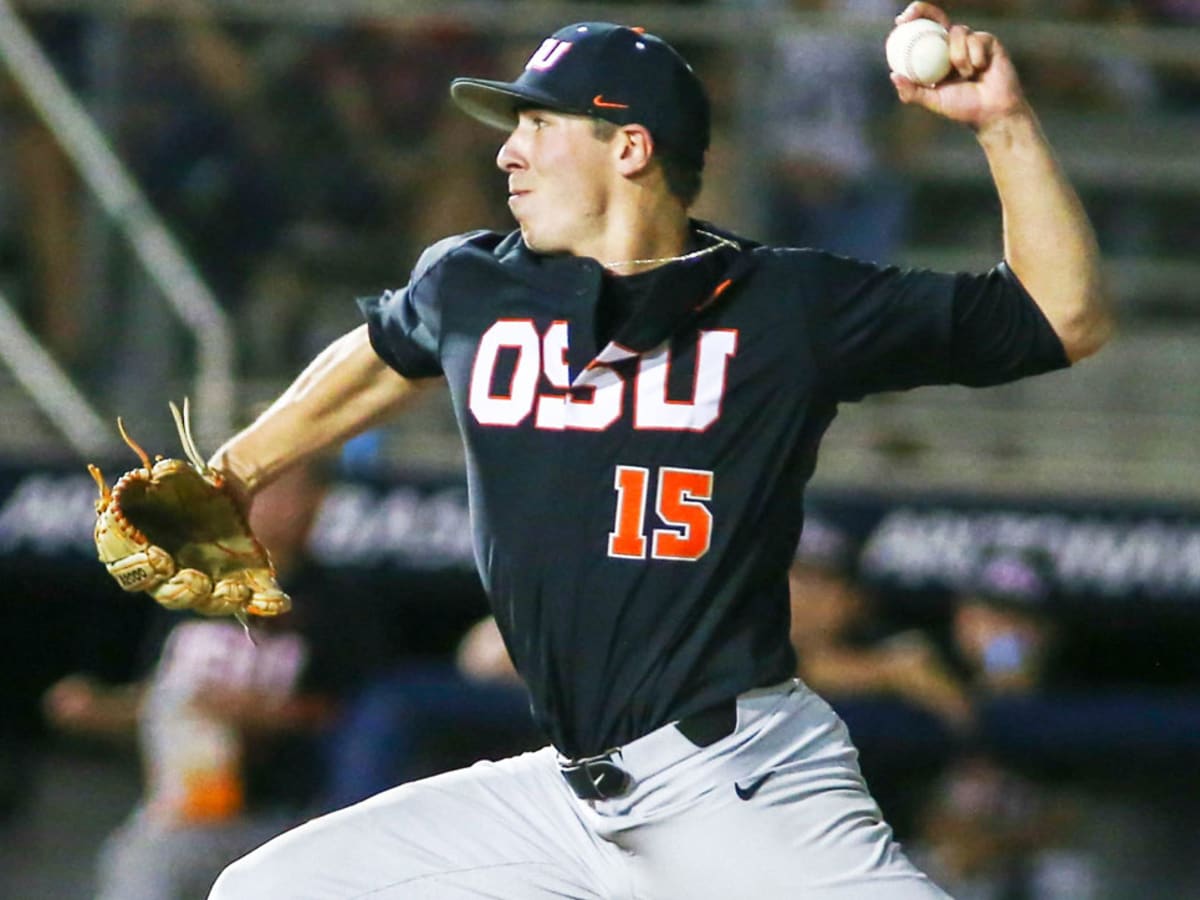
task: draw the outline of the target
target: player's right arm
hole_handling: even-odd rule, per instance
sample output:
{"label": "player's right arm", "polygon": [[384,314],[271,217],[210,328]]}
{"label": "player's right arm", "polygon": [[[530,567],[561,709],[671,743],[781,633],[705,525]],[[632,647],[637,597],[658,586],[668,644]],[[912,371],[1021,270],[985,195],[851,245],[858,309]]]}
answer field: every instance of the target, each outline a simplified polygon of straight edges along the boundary
{"label": "player's right arm", "polygon": [[1005,260],[1054,329],[1072,363],[1094,353],[1108,340],[1114,327],[1095,234],[1077,194],[1058,163],[1023,92],[1014,67],[1003,46],[993,35],[952,24],[943,9],[928,2],[913,2],[897,19],[905,21],[921,17],[935,20],[950,30],[950,57],[957,76],[929,88],[892,75],[900,100],[922,106],[937,114],[970,127],[985,152],[1002,207]]}
{"label": "player's right arm", "polygon": [[235,486],[248,497],[290,467],[315,456],[382,422],[407,404],[429,379],[413,380],[400,375],[378,356],[370,341],[365,323],[332,343],[313,360],[294,381],[253,423],[227,441],[211,458],[210,464],[233,479]]}

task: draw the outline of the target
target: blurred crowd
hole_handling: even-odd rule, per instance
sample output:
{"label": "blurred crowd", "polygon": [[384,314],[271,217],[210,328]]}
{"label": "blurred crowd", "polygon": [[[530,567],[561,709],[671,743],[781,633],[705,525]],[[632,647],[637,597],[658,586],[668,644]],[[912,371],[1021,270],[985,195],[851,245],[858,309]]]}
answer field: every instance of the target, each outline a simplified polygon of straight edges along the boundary
{"label": "blurred crowd", "polygon": [[[471,227],[509,228],[502,187],[492,159],[501,138],[457,115],[446,101],[446,83],[455,74],[510,76],[527,53],[528,34],[498,35],[473,22],[435,14],[312,24],[219,17],[205,0],[145,0],[128,19],[45,10],[26,17],[63,78],[82,97],[122,160],[233,319],[240,340],[238,369],[249,376],[289,374],[356,317],[351,299],[402,284],[420,249],[439,237]],[[896,105],[877,46],[899,4],[887,0],[708,0],[707,6],[819,15],[854,26],[843,31],[798,29],[778,32],[764,52],[721,42],[681,46],[712,86],[717,123],[699,216],[751,230],[755,237],[891,261],[914,233],[958,244],[995,239],[993,217],[949,216],[948,209],[985,206],[953,184],[930,186],[910,174],[924,147],[939,139],[935,121]],[[103,349],[112,338],[148,321],[146,287],[123,241],[99,217],[67,156],[6,72],[0,77],[0,286],[59,360],[82,377],[105,378]],[[1136,56],[1021,51],[1018,61],[1040,109],[1111,116],[1194,115],[1200,111],[1200,64],[1151,65]],[[1089,199],[1106,248],[1127,253],[1188,253],[1200,247],[1196,215],[1179,214],[1181,198],[1147,197],[1114,184]],[[1198,6],[1186,0],[1019,2],[1012,0],[962,0],[947,5],[954,16],[1017,19],[1192,28],[1200,25]],[[187,346],[166,320],[159,325],[167,348]]]}
{"label": "blurred crowd", "polygon": [[[1040,551],[999,545],[986,549],[979,563],[952,595],[938,623],[905,622],[860,575],[858,549],[847,533],[819,519],[810,522],[791,569],[792,642],[798,652],[798,675],[842,711],[859,743],[868,777],[887,774],[889,766],[875,761],[873,753],[895,754],[895,746],[863,717],[863,705],[891,701],[916,717],[913,728],[940,734],[953,749],[939,753],[933,740],[917,750],[924,758],[902,760],[899,770],[925,770],[914,778],[919,799],[902,800],[883,787],[913,854],[928,873],[959,900],[999,900],[1010,897],[1086,900],[1099,897],[1099,862],[1080,839],[1072,798],[1028,764],[1018,765],[1000,751],[989,729],[988,709],[1009,699],[1035,697],[1053,688],[1057,677],[1056,624],[1048,606],[1054,587],[1054,564]],[[903,720],[888,718],[882,729],[894,727]]]}

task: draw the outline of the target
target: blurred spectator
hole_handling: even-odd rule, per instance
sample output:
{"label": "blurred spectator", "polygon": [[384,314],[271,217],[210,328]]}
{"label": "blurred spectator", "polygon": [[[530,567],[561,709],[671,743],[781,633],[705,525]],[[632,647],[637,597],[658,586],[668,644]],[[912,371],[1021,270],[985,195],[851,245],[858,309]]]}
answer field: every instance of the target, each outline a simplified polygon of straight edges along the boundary
{"label": "blurred spectator", "polygon": [[[72,165],[53,134],[30,105],[21,88],[5,71],[0,77],[0,290],[23,312],[33,330],[63,365],[79,363],[84,352],[80,275],[81,190]],[[54,66],[71,86],[78,88],[82,80],[79,68],[86,19],[77,13],[43,12],[27,15],[27,23]]]}
{"label": "blurred spectator", "polygon": [[[142,51],[141,68],[153,67],[155,92],[141,98],[143,124],[127,140],[149,189],[185,235],[204,272],[230,306],[239,310],[245,366],[257,374],[274,374],[300,366],[358,316],[351,298],[393,287],[397,273],[414,264],[417,249],[450,232],[447,221],[461,221],[463,204],[474,207],[470,217],[483,223],[500,221],[502,192],[484,189],[483,178],[500,178],[493,165],[495,150],[475,128],[462,131],[461,116],[446,117],[445,85],[452,72],[486,70],[488,52],[470,28],[437,16],[412,22],[360,19],[335,28],[257,27],[222,22],[208,5],[194,0],[152,0],[170,18],[138,27],[166,29],[161,49]],[[170,98],[169,109],[155,110],[155,96]]]}
{"label": "blurred spectator", "polygon": [[290,615],[253,623],[253,644],[238,623],[228,619],[203,619],[162,611],[166,635],[152,671],[143,682],[116,686],[102,685],[82,675],[69,676],[48,690],[44,704],[48,720],[67,733],[116,736],[137,728],[144,765],[145,788],[141,803],[104,845],[99,862],[97,896],[103,900],[183,900],[203,896],[224,865],[313,812],[325,782],[320,740],[337,712],[338,698],[349,691],[359,666],[370,664],[370,640],[350,602],[325,583],[305,558],[304,543],[323,489],[316,470],[301,468],[285,476],[258,495],[251,513],[252,525],[275,561],[280,579],[292,594],[295,607]]}
{"label": "blurred spectator", "polygon": [[950,767],[934,788],[912,850],[923,869],[957,900],[1090,900],[1102,896],[1097,859],[1078,847],[1077,811],[1070,799],[980,756],[969,756]]}
{"label": "blurred spectator", "polygon": [[[240,304],[246,281],[258,256],[272,247],[287,219],[288,190],[263,130],[270,120],[255,120],[246,100],[259,87],[258,76],[241,44],[224,36],[210,21],[206,3],[165,1],[145,7],[160,6],[177,14],[170,18],[129,19],[123,82],[128,95],[124,99],[118,139],[121,150],[151,202],[172,228],[218,298],[232,310]],[[248,42],[266,39],[248,26],[241,36]]]}
{"label": "blurred spectator", "polygon": [[[1017,64],[1049,108],[1079,114],[1133,113],[1155,105],[1159,98],[1159,86],[1153,67],[1133,53],[1114,52],[1087,56],[1031,50],[1017,54]],[[1003,13],[1025,19],[1050,18],[1083,24],[1136,26],[1146,21],[1133,4],[1113,3],[1108,0],[1073,0],[1050,9],[1041,4],[1027,4],[1023,10],[1009,6]]]}
{"label": "blurred spectator", "polygon": [[[791,0],[797,10],[862,21],[879,21],[879,40],[854,32],[796,30],[780,35],[771,48],[771,70],[763,82],[766,90],[764,125],[768,171],[769,239],[794,246],[815,247],[881,264],[892,259],[902,239],[912,191],[898,173],[904,152],[914,152],[933,117],[916,115],[897,102],[881,58],[880,43],[899,7],[890,0]],[[886,157],[879,152],[878,138],[885,133],[891,136],[891,150]]]}
{"label": "blurred spectator", "polygon": [[24,310],[32,329],[62,364],[75,364],[81,351],[82,321],[79,305],[80,239],[80,212],[78,183],[70,164],[54,136],[15,92],[15,87],[6,79],[0,79],[0,133],[7,133],[4,183],[15,195],[0,224],[3,262],[19,275],[5,287],[18,288],[7,298]]}
{"label": "blurred spectator", "polygon": [[856,696],[887,696],[932,714],[953,733],[969,728],[973,716],[967,692],[928,636],[915,629],[890,630],[874,602],[857,579],[857,547],[846,533],[816,518],[809,517],[789,575],[792,614],[791,639],[798,656],[798,674],[816,691],[833,701]]}
{"label": "blurred spectator", "polygon": [[400,784],[469,763],[481,757],[497,757],[542,746],[546,743],[533,724],[527,693],[511,661],[493,617],[488,616],[474,624],[461,639],[454,661],[407,662],[373,680],[350,706],[338,726],[333,746],[329,808],[341,808]]}
{"label": "blurred spectator", "polygon": [[[1157,83],[1158,94],[1156,108],[1171,117],[1165,124],[1174,126],[1178,123],[1193,131],[1200,120],[1200,52],[1194,52],[1189,60],[1158,66]],[[1156,221],[1157,249],[1182,258],[1195,258],[1200,251],[1200,217],[1197,213],[1195,199],[1184,193],[1170,198]],[[1129,17],[1137,15],[1148,24],[1190,30],[1194,36],[1200,28],[1200,3],[1195,0],[1144,0],[1140,3],[1130,5],[1136,12],[1130,12]]]}
{"label": "blurred spectator", "polygon": [[[1072,846],[1078,837],[1072,800],[1045,783],[1026,776],[980,749],[957,758],[940,777],[920,818],[915,853],[932,877],[959,900],[1089,900],[1100,895],[1097,860]],[[1054,590],[1054,568],[1049,555],[1037,548],[997,546],[985,549],[975,570],[956,598],[952,624],[953,642],[976,704],[987,705],[1041,692],[1049,678],[1054,657],[1055,629],[1046,608]]]}
{"label": "blurred spectator", "polygon": [[953,635],[955,647],[973,688],[979,694],[991,695],[1033,691],[1043,686],[1051,662],[1056,630],[1045,609],[1053,591],[1053,564],[1047,554],[1036,549],[998,547],[986,551],[977,570],[956,599],[953,615]]}

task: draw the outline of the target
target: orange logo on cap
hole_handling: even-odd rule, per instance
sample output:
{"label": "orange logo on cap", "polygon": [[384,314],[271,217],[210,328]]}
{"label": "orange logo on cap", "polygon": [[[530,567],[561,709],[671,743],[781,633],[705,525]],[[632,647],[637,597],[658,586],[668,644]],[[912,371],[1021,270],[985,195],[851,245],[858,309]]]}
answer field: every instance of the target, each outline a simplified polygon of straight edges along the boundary
{"label": "orange logo on cap", "polygon": [[617,102],[605,101],[602,94],[597,94],[592,101],[593,105],[600,108],[623,109],[628,109],[629,105]]}

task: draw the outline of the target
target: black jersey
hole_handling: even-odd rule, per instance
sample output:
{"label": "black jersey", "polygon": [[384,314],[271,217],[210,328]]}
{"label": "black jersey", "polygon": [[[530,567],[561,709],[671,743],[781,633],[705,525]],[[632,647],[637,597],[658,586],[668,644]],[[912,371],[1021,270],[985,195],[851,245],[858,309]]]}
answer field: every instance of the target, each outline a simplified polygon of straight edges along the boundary
{"label": "black jersey", "polygon": [[993,384],[1067,365],[1063,348],[1043,315],[1003,264],[981,276],[881,268],[816,251],[770,248],[734,238],[739,246],[656,269],[649,302],[640,302],[603,347],[595,338],[605,275],[592,258],[535,255],[516,234],[476,232],[443,241],[424,252],[407,287],[362,303],[375,350],[407,378],[445,374],[465,445],[477,564],[508,648],[531,693],[535,716],[561,752],[574,757],[602,752],[743,691],[790,677],[796,664],[788,638],[788,567],[801,530],[803,492],[816,464],[819,441],[840,403],[874,392],[934,383]]}

